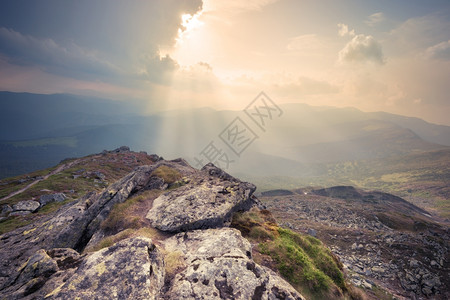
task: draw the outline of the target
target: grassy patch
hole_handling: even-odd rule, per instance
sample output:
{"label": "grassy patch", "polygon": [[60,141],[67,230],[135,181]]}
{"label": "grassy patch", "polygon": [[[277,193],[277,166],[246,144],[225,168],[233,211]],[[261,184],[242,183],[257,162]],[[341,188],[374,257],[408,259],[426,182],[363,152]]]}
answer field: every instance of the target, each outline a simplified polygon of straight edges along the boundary
{"label": "grassy patch", "polygon": [[373,286],[372,291],[373,294],[375,295],[376,299],[383,300],[390,300],[397,299],[390,294],[384,290],[376,286]]}
{"label": "grassy patch", "polygon": [[133,237],[141,236],[149,238],[154,238],[159,239],[159,233],[156,229],[147,227],[142,227],[137,230],[130,228],[124,230],[114,235],[108,236],[99,241],[96,245],[86,248],[84,252],[94,252],[111,246],[120,241],[128,238]]}
{"label": "grassy patch", "polygon": [[14,217],[9,217],[5,219],[0,221],[0,235],[12,231],[16,229],[27,225],[33,222],[24,218],[20,216],[12,216]]}
{"label": "grassy patch", "polygon": [[309,295],[313,299],[330,299],[330,297],[336,299],[343,298],[345,293],[349,294],[342,270],[342,266],[338,260],[329,249],[325,247],[321,241],[313,237],[296,233],[278,226],[269,211],[265,210],[252,209],[251,211],[243,213],[236,213],[233,217],[232,226],[240,230],[242,234],[252,242],[259,245],[254,250],[264,256],[269,257],[273,263],[272,268],[274,268],[290,283],[298,290],[305,295]]}
{"label": "grassy patch", "polygon": [[148,211],[142,209],[146,204],[150,198],[155,198],[162,192],[158,190],[151,190],[143,193],[139,195],[126,200],[125,202],[116,204],[113,207],[107,218],[102,222],[101,227],[105,232],[110,233],[115,233],[127,229],[138,229],[145,226],[147,223],[146,217],[142,215],[142,211]]}
{"label": "grassy patch", "polygon": [[181,268],[185,267],[184,258],[184,254],[180,251],[172,251],[174,252],[170,252],[166,253],[164,257],[165,263],[166,276],[171,277],[173,277]]}
{"label": "grassy patch", "polygon": [[133,231],[132,229],[129,229],[122,231],[114,235],[103,238],[99,243],[87,249],[88,252],[101,250],[101,249],[109,247],[118,242],[127,238],[131,237],[133,235]]}
{"label": "grassy patch", "polygon": [[171,184],[175,183],[176,182],[182,178],[182,177],[181,173],[177,170],[173,168],[163,165],[154,170],[152,174],[153,175],[162,178],[166,183]]}
{"label": "grassy patch", "polygon": [[63,201],[59,202],[52,202],[47,204],[43,206],[38,210],[37,215],[46,215],[52,213],[56,211],[61,207],[66,204],[71,202],[75,200],[69,198]]}

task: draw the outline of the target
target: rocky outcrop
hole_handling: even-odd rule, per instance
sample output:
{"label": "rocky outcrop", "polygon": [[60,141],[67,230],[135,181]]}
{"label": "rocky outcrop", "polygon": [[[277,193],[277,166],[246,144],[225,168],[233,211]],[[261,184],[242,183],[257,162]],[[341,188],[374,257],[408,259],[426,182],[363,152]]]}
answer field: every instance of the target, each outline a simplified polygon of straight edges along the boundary
{"label": "rocky outcrop", "polygon": [[166,187],[159,177],[158,185],[155,186],[155,178],[151,173],[162,165],[167,165],[177,170],[182,174],[189,176],[190,174],[194,173],[194,169],[184,163],[160,161],[159,163],[152,165],[138,167],[132,172],[127,175],[107,188],[101,194],[91,194],[82,201],[85,207],[85,212],[73,221],[56,236],[53,247],[69,247],[81,251],[88,243],[93,234],[98,230],[100,225],[106,218],[114,205],[125,201],[133,194],[146,189],[151,189],[157,186],[161,188]]}
{"label": "rocky outcrop", "polygon": [[[299,293],[277,275],[265,267],[257,265],[252,259],[251,246],[237,230],[228,228],[232,214],[239,210],[246,210],[260,202],[252,195],[256,187],[249,183],[242,182],[210,164],[198,171],[181,159],[166,161],[156,156],[153,164],[139,167],[101,192],[92,192],[75,201],[65,204],[56,212],[37,217],[35,222],[0,236],[0,294],[9,299],[200,299],[303,299]],[[143,195],[145,190],[155,190],[167,190],[161,196],[158,191],[153,198],[145,198],[147,210],[142,215],[143,220],[167,233],[157,234],[156,240],[141,236],[136,232],[111,242],[109,247],[93,252],[85,252],[86,245],[96,245],[103,239],[122,232],[108,233],[101,225],[108,217],[116,205],[123,203],[135,195]],[[50,202],[64,200],[63,194],[53,194],[39,198],[41,203],[34,201],[37,208]],[[33,208],[30,203],[18,203],[13,207],[2,207],[5,214],[19,207]],[[181,230],[186,232],[173,235]]]}
{"label": "rocky outcrop", "polygon": [[232,177],[212,165],[208,165],[203,168],[201,173],[194,176],[186,185],[162,195],[154,201],[152,209],[148,212],[147,217],[151,222],[153,226],[163,231],[176,232],[198,229],[221,227],[230,221],[233,212],[240,210],[248,210],[251,206],[255,204],[255,200],[251,197],[256,188],[253,184],[241,182]]}
{"label": "rocky outcrop", "polygon": [[170,253],[179,252],[182,258],[180,265],[184,266],[182,271],[176,274],[169,285],[170,286],[163,296],[166,299],[285,299],[300,300],[304,299],[300,294],[281,278],[270,270],[257,264],[252,260],[250,243],[242,237],[238,230],[227,228],[199,230],[179,234],[165,241],[165,249]]}
{"label": "rocky outcrop", "polygon": [[[312,191],[299,191],[298,195],[267,197],[261,198],[278,219],[283,220],[281,224],[294,230],[311,234],[313,229],[319,238],[327,243],[343,264],[350,280],[353,284],[369,290],[376,286],[392,292],[400,299],[448,299],[450,295],[449,288],[450,282],[448,262],[450,246],[450,231],[445,225],[441,226],[425,216],[421,210],[395,196],[378,192],[361,192],[351,187],[337,187]],[[408,223],[394,214],[398,212],[407,217]]]}

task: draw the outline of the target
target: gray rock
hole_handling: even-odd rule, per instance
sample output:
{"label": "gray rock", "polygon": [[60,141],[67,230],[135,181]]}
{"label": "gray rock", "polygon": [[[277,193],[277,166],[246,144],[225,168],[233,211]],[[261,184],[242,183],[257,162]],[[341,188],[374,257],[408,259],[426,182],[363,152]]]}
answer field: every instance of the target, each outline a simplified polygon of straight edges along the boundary
{"label": "gray rock", "polygon": [[8,205],[4,205],[3,204],[2,209],[0,213],[0,216],[5,216],[9,214],[9,213],[13,211],[12,207]]}
{"label": "gray rock", "polygon": [[148,188],[151,181],[153,171],[162,165],[167,165],[177,170],[186,175],[196,171],[191,167],[187,167],[174,163],[170,163],[162,161],[155,164],[147,166],[142,166],[135,169],[135,170],[109,186],[101,194],[90,194],[84,201],[87,207],[86,211],[77,218],[72,221],[70,225],[61,230],[54,239],[53,247],[58,248],[73,248],[80,251],[83,250],[93,235],[99,228],[100,224],[108,217],[109,213],[115,204],[122,203],[127,200],[130,195],[138,191]]}
{"label": "gray rock", "polygon": [[411,266],[409,267],[415,268],[419,267],[419,263],[416,259],[412,258],[410,261],[409,265]]}
{"label": "gray rock", "polygon": [[26,211],[35,212],[40,206],[39,202],[31,200],[28,200],[24,201],[19,201],[17,204],[13,205],[13,211]]}
{"label": "gray rock", "polygon": [[65,200],[67,198],[64,193],[57,193],[53,194],[49,194],[40,196],[39,200],[38,200],[41,206],[43,206],[51,202],[61,202]]}
{"label": "gray rock", "polygon": [[427,287],[423,287],[422,289],[422,293],[426,295],[431,295],[433,293],[431,288],[426,286]]}
{"label": "gray rock", "polygon": [[231,218],[232,213],[239,210],[247,210],[257,202],[251,196],[256,188],[253,184],[241,182],[212,165],[207,165],[198,176],[185,185],[162,195],[155,199],[152,207],[145,218],[149,219],[153,226],[163,231],[176,232],[198,229],[212,228],[224,226]]}
{"label": "gray rock", "polygon": [[199,230],[179,234],[165,241],[166,250],[170,253],[179,252],[183,258],[184,268],[174,276],[169,289],[163,296],[164,299],[281,299],[304,300],[303,296],[294,289],[286,282],[272,271],[255,263],[251,258],[251,244],[243,238],[237,230],[228,228]]}
{"label": "gray rock", "polygon": [[130,148],[127,146],[122,146],[118,148],[111,151],[109,152],[115,153],[119,153],[130,152]]}
{"label": "gray rock", "polygon": [[33,213],[30,211],[14,211],[10,213],[9,216],[23,216]]}
{"label": "gray rock", "polygon": [[31,256],[27,262],[24,266],[20,271],[20,275],[15,281],[15,285],[20,287],[18,290],[11,294],[11,298],[18,299],[31,293],[35,291],[35,289],[41,287],[48,279],[52,274],[58,271],[58,266],[56,262],[47,254],[45,250],[41,249]]}
{"label": "gray rock", "polygon": [[315,229],[309,228],[307,232],[308,234],[314,237],[316,237],[317,233]]}
{"label": "gray rock", "polygon": [[106,249],[101,250],[92,254],[86,258],[72,276],[61,286],[57,288],[46,296],[46,299],[157,299],[161,289],[164,284],[164,278],[165,274],[163,256],[149,238],[137,237],[124,240]]}

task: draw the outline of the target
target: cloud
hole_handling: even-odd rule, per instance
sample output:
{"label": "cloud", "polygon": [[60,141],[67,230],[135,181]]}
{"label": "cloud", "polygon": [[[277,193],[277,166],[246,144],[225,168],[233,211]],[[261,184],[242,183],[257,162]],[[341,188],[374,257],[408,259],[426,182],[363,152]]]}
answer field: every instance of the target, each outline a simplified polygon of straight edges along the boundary
{"label": "cloud", "polygon": [[339,61],[344,62],[358,62],[362,63],[367,62],[373,62],[379,64],[384,64],[384,59],[381,46],[372,36],[360,34],[355,36],[339,53]]}
{"label": "cloud", "polygon": [[428,58],[440,60],[450,60],[450,40],[449,40],[437,44],[426,49],[425,53]]}
{"label": "cloud", "polygon": [[52,39],[40,39],[30,36],[24,35],[16,31],[2,27],[0,30],[0,52],[4,54],[11,62],[21,65],[35,65],[40,66],[46,71],[57,74],[78,78],[82,76],[95,77],[96,75],[105,76],[109,76],[120,72],[119,68],[111,63],[100,58],[97,52],[80,47],[73,43],[63,46],[57,43]]}
{"label": "cloud", "polygon": [[349,31],[348,25],[340,23],[336,26],[338,26],[339,30],[338,32],[339,36],[345,36],[350,35],[348,36],[353,36],[355,35],[355,31],[353,30]]}
{"label": "cloud", "polygon": [[[160,49],[174,47],[179,31],[184,29],[181,16],[185,14],[194,14],[203,8],[201,0],[168,1],[164,0],[146,1],[113,1],[100,0],[96,2],[86,1],[78,5],[56,3],[50,0],[43,0],[37,5],[33,3],[28,7],[22,3],[11,4],[8,11],[10,23],[0,22],[0,54],[10,65],[35,67],[47,73],[73,79],[106,82],[121,86],[148,88],[148,83],[168,84],[172,75],[178,68],[178,63],[169,56],[161,55]],[[1,20],[5,12],[0,12]],[[22,18],[23,13],[27,16]]]}
{"label": "cloud", "polygon": [[383,13],[382,12],[378,12],[373,14],[367,17],[369,18],[364,22],[368,25],[372,27],[379,23],[383,22],[385,19],[385,17]]}

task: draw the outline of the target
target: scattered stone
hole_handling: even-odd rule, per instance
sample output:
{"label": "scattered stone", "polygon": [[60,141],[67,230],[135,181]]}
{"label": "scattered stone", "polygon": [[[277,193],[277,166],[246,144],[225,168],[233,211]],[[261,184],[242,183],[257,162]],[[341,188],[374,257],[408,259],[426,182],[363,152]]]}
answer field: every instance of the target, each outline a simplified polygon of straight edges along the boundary
{"label": "scattered stone", "polygon": [[308,234],[314,237],[316,237],[317,233],[315,229],[309,228],[307,232]]}
{"label": "scattered stone", "polygon": [[412,258],[410,261],[409,265],[411,266],[409,267],[415,268],[419,267],[419,263],[416,259]]}
{"label": "scattered stone", "polygon": [[1,211],[0,216],[5,216],[9,214],[9,213],[13,211],[12,207],[8,205],[7,206],[6,204],[2,206],[2,210]]}
{"label": "scattered stone", "polygon": [[65,194],[63,193],[57,193],[53,194],[49,194],[40,196],[39,200],[38,200],[41,206],[43,206],[49,203],[54,202],[61,202],[65,200],[67,198]]}
{"label": "scattered stone", "polygon": [[20,201],[12,206],[13,212],[18,211],[25,211],[34,212],[40,207],[40,203],[36,201],[31,200],[27,200],[25,201]]}
{"label": "scattered stone", "polygon": [[111,151],[109,152],[114,153],[119,153],[130,152],[130,148],[127,146],[122,146],[118,148]]}

